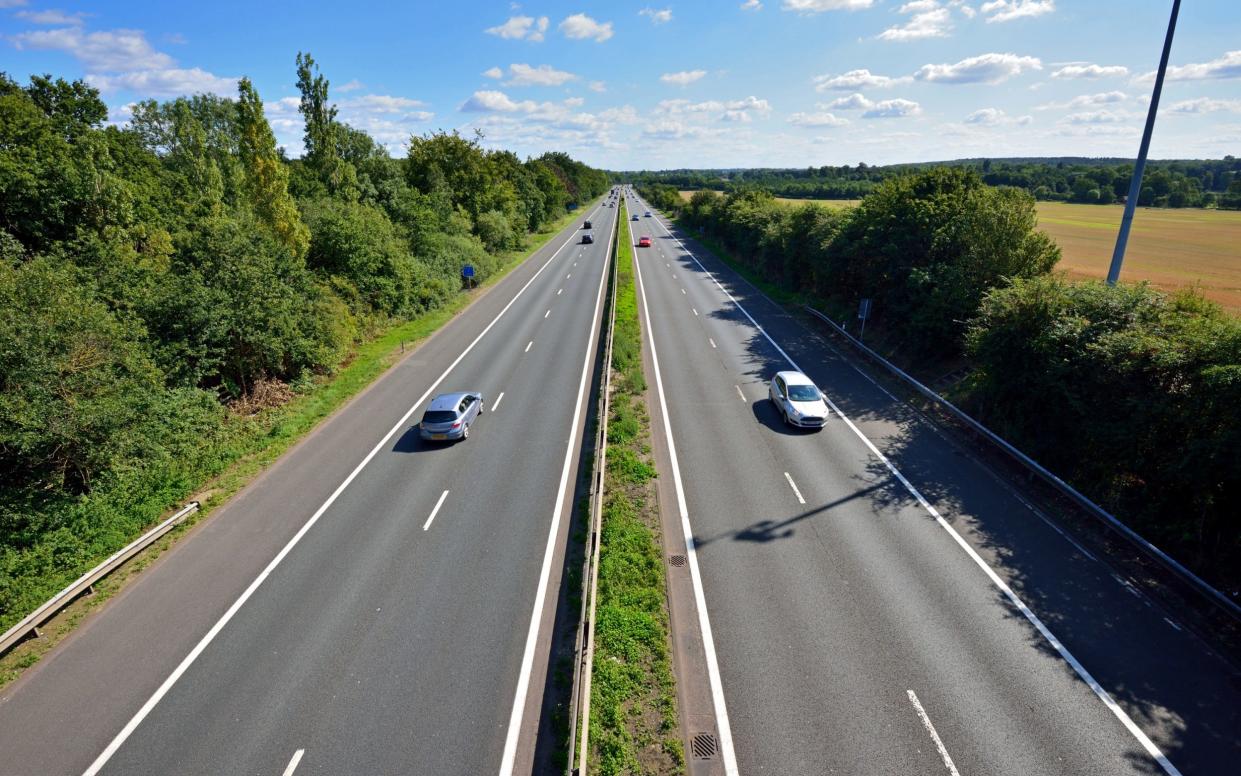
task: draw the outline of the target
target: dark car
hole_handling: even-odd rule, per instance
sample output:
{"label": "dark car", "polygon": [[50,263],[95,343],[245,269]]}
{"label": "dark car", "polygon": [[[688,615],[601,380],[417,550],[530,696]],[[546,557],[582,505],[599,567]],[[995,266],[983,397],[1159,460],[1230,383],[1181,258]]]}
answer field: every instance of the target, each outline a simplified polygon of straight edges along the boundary
{"label": "dark car", "polygon": [[590,233],[585,233],[582,235],[581,242],[583,244],[593,244],[593,238]]}
{"label": "dark car", "polygon": [[590,220],[586,220],[583,225],[582,229],[591,229],[592,227],[592,223]]}
{"label": "dark car", "polygon": [[470,426],[482,412],[484,401],[480,392],[457,392],[437,395],[429,404],[420,423],[420,435],[422,439],[441,441],[468,439]]}
{"label": "dark car", "polygon": [[640,219],[638,215],[637,214],[633,214],[631,218],[631,221],[639,221]]}

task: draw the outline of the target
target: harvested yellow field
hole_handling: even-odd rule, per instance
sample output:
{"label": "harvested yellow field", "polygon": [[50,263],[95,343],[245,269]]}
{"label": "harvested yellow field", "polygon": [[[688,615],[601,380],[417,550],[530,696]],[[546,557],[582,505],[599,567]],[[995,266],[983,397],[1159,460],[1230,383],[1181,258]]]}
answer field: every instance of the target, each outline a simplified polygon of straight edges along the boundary
{"label": "harvested yellow field", "polygon": [[[1205,296],[1236,312],[1241,312],[1241,211],[1138,208],[1134,216],[1121,277],[1122,281],[1148,281],[1156,287],[1171,290],[1198,285]],[[1039,224],[1061,247],[1063,256],[1058,268],[1073,278],[1103,278],[1107,275],[1123,210],[1121,205],[1091,205],[1039,202]]]}

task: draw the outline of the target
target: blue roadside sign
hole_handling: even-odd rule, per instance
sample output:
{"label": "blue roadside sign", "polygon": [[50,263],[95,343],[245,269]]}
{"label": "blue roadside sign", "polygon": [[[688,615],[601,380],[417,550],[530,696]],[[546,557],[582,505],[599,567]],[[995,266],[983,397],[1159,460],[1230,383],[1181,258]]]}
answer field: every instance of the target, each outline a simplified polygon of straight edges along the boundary
{"label": "blue roadside sign", "polygon": [[475,277],[475,268],[471,265],[465,265],[462,270],[462,276],[465,278],[471,278]]}

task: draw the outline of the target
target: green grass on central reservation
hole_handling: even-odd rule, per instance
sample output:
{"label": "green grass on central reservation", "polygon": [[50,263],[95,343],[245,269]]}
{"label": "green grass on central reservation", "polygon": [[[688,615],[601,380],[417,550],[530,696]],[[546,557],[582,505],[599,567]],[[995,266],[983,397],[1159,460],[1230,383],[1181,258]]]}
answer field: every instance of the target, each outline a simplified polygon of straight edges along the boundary
{"label": "green grass on central reservation", "polygon": [[680,774],[684,768],[669,640],[667,603],[658,507],[653,479],[656,475],[649,443],[650,433],[641,356],[641,334],[634,281],[632,242],[626,212],[622,210],[618,253],[616,315],[612,356],[613,386],[609,416],[607,454],[591,702],[591,772],[603,776],[626,774]]}

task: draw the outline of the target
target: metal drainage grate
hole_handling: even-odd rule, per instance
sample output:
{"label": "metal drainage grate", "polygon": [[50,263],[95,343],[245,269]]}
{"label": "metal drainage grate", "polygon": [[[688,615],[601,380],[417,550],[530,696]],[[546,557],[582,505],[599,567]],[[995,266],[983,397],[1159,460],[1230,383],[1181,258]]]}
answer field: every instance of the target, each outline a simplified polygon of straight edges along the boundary
{"label": "metal drainage grate", "polygon": [[716,756],[718,749],[716,737],[711,733],[700,733],[692,737],[691,742],[691,751],[694,759],[711,759]]}
{"label": "metal drainage grate", "polygon": [[678,554],[679,555],[673,555],[669,557],[669,564],[674,567],[681,567],[686,565],[687,561],[687,556]]}

